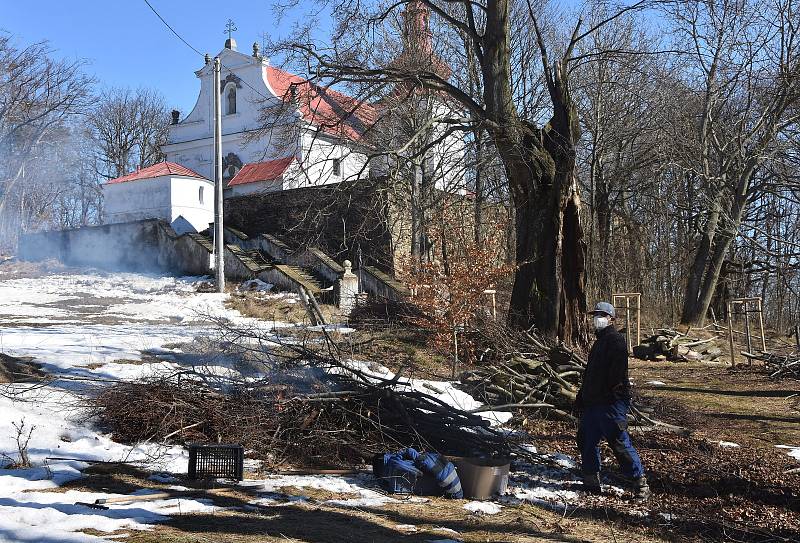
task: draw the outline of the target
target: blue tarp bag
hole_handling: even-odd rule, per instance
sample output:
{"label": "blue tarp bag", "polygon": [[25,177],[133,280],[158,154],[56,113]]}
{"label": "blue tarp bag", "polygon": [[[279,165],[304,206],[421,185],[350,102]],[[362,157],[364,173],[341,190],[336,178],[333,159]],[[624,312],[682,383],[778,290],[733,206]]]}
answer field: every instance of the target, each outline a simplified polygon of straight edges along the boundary
{"label": "blue tarp bag", "polygon": [[418,456],[415,463],[422,471],[434,477],[443,494],[448,497],[459,499],[463,498],[463,492],[460,481],[455,466],[442,455],[434,453],[423,453]]}
{"label": "blue tarp bag", "polygon": [[403,494],[412,494],[418,481],[423,475],[422,471],[415,466],[412,456],[406,450],[395,453],[377,454],[373,460],[373,473],[382,487],[390,493]]}
{"label": "blue tarp bag", "polygon": [[454,465],[443,456],[435,453],[420,453],[413,448],[409,448],[395,453],[377,454],[373,459],[373,473],[383,488],[392,493],[426,495],[443,495],[458,499],[463,498],[463,491]]}

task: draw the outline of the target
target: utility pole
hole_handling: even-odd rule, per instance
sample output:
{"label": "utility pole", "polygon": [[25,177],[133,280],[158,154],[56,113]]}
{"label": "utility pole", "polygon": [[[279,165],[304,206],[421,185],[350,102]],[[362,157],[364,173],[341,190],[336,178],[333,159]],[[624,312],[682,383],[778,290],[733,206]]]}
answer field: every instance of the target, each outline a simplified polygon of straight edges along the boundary
{"label": "utility pole", "polygon": [[214,87],[213,91],[214,103],[214,127],[215,200],[214,243],[216,280],[217,292],[223,293],[225,287],[224,264],[224,241],[223,218],[223,190],[222,167],[222,142],[221,113],[221,88],[220,61],[219,57],[214,57]]}

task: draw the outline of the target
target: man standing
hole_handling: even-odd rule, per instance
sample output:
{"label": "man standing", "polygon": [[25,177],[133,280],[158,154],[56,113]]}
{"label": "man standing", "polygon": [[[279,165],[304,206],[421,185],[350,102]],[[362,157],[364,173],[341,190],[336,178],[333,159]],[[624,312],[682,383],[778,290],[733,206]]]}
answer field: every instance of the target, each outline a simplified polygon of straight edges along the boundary
{"label": "man standing", "polygon": [[634,496],[637,501],[643,501],[649,498],[650,492],[639,455],[632,445],[627,429],[627,415],[630,408],[630,388],[628,376],[628,355],[626,341],[613,325],[616,313],[612,303],[598,302],[592,312],[594,328],[597,339],[590,351],[582,385],[577,395],[576,408],[582,412],[577,435],[577,441],[581,454],[584,487],[590,492],[599,494],[601,490],[599,474],[601,465],[599,443],[603,437],[608,442],[625,476],[632,481]]}

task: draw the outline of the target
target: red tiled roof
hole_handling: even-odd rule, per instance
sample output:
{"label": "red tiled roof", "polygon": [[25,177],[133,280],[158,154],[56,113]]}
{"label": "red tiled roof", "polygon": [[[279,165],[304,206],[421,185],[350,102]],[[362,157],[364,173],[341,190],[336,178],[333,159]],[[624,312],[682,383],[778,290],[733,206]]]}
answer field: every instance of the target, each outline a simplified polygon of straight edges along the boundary
{"label": "red tiled roof", "polygon": [[279,159],[257,163],[251,163],[244,165],[228,184],[228,187],[263,181],[270,181],[278,178],[284,173],[291,163],[295,160],[295,156],[290,156]]}
{"label": "red tiled roof", "polygon": [[176,163],[170,162],[161,162],[114,179],[107,181],[106,184],[114,184],[137,180],[153,178],[168,175],[190,177],[202,178],[204,177],[188,168]]}
{"label": "red tiled roof", "polygon": [[268,82],[277,96],[287,103],[292,100],[292,87],[294,87],[300,110],[304,120],[319,127],[326,133],[356,141],[360,140],[364,133],[377,120],[377,113],[372,106],[327,87],[321,87],[299,76],[284,71],[269,65],[265,68]]}

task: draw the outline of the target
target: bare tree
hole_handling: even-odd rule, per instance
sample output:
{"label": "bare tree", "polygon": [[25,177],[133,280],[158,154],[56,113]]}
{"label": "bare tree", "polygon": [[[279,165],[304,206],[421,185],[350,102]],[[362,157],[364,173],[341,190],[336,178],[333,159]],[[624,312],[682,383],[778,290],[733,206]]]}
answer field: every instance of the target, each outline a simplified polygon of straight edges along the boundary
{"label": "bare tree", "polygon": [[147,89],[113,89],[102,94],[88,117],[88,124],[96,142],[99,174],[107,178],[119,177],[137,168],[142,168],[164,160],[161,146],[166,143],[168,135],[169,113],[162,96],[155,91]]}
{"label": "bare tree", "polygon": [[[516,270],[509,319],[513,324],[523,327],[536,326],[541,332],[577,343],[585,342],[584,319],[586,304],[584,288],[585,248],[580,214],[581,204],[575,175],[576,149],[581,131],[570,85],[571,69],[577,44],[627,8],[586,29],[581,18],[565,33],[557,23],[542,25],[553,20],[541,5],[515,3],[510,0],[458,3],[429,0],[411,0],[386,7],[358,2],[344,2],[331,6],[339,24],[329,47],[316,46],[301,35],[280,45],[298,54],[316,76],[360,88],[362,96],[402,83],[442,96],[457,105],[461,114],[435,120],[448,126],[444,133],[486,131],[503,163],[515,212]],[[395,19],[400,8],[432,17],[438,39],[458,46],[439,45],[442,50],[454,51],[456,61],[468,54],[480,81],[469,88],[441,75],[433,63],[426,67],[381,63],[370,40],[380,33],[385,21]]]}
{"label": "bare tree", "polygon": [[749,205],[763,192],[771,190],[756,173],[781,149],[780,132],[797,121],[800,75],[798,33],[798,15],[793,0],[770,2],[757,0],[710,2],[698,0],[675,2],[671,13],[682,41],[678,44],[692,57],[685,71],[686,84],[694,91],[695,100],[701,105],[692,130],[683,141],[678,141],[676,158],[690,177],[698,216],[698,241],[688,272],[681,319],[684,323],[703,324],[710,307],[726,257],[738,234]]}
{"label": "bare tree", "polygon": [[[25,199],[20,195],[23,188],[19,187],[29,161],[34,158],[43,141],[61,129],[69,118],[84,111],[87,106],[92,79],[81,72],[82,62],[55,60],[46,42],[40,42],[21,48],[15,45],[10,35],[1,35],[0,40],[0,215],[6,224],[18,222],[20,209],[10,210],[9,203],[13,200],[21,204]],[[16,230],[10,240],[6,240],[13,246],[16,241]]]}

